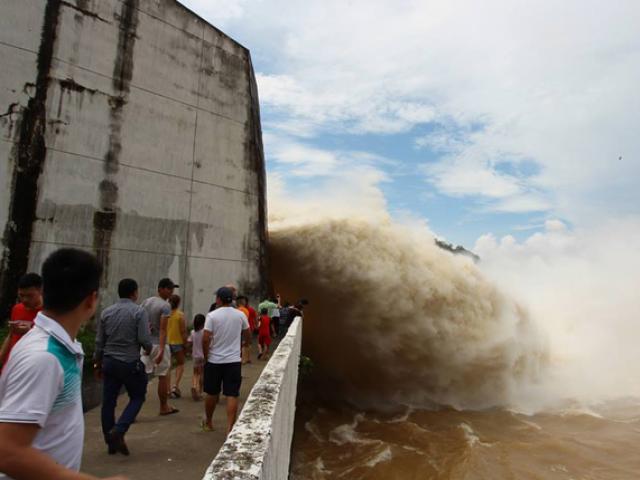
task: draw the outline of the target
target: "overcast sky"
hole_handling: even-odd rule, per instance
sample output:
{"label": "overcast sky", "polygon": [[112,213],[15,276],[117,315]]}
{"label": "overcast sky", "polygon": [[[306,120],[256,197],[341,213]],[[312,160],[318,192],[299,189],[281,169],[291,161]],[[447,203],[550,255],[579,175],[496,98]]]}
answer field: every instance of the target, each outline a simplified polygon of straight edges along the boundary
{"label": "overcast sky", "polygon": [[484,234],[525,238],[559,220],[570,228],[587,228],[606,219],[640,216],[640,33],[640,5],[639,1],[541,0],[335,1],[299,2],[295,1],[183,0],[186,5],[250,49],[258,80],[269,182],[294,195],[306,190],[317,194],[337,182],[380,195],[393,216],[427,221],[433,231],[451,241],[471,246]]}

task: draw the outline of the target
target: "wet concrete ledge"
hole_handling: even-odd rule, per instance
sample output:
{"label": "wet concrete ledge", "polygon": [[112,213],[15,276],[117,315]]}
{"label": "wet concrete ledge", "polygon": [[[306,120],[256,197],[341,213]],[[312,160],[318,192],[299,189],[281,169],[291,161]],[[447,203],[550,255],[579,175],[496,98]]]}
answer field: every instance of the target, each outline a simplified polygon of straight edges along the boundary
{"label": "wet concrete ledge", "polygon": [[203,480],[244,479],[266,480],[271,479],[287,479],[289,470],[290,452],[294,425],[299,361],[301,348],[302,319],[298,316],[292,324],[287,335],[281,342],[253,388],[233,430],[204,475]]}

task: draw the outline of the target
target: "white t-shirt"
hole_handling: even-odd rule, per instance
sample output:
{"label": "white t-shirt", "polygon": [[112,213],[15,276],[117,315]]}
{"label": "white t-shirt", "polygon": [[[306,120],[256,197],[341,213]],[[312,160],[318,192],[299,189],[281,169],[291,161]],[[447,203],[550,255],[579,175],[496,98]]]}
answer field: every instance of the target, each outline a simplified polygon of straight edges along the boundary
{"label": "white t-shirt", "polygon": [[241,332],[249,328],[248,320],[244,313],[232,307],[220,307],[207,315],[204,329],[212,333],[213,337],[208,354],[208,362],[213,363],[220,364],[241,362]]}
{"label": "white t-shirt", "polygon": [[202,342],[204,329],[197,331],[193,330],[189,336],[188,341],[192,343],[192,358],[204,358],[203,349],[203,344]]}
{"label": "white t-shirt", "polygon": [[[81,396],[82,366],[84,356],[81,344],[72,340],[59,323],[39,312],[35,320],[35,327],[22,337],[13,349],[8,362],[0,379],[0,423],[14,423],[37,424],[40,428],[33,442],[32,446],[53,458],[57,463],[79,472],[81,462],[84,434],[84,421]],[[0,473],[0,478],[8,477]]]}

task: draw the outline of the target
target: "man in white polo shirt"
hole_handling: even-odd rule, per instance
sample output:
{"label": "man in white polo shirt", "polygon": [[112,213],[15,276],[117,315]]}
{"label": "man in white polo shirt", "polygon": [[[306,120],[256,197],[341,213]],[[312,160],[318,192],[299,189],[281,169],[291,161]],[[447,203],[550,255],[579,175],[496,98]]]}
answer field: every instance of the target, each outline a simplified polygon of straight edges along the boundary
{"label": "man in white polo shirt", "polygon": [[221,391],[227,398],[227,435],[231,430],[237,418],[239,392],[241,384],[241,347],[242,343],[248,344],[251,339],[248,320],[245,314],[233,307],[234,291],[228,287],[221,287],[216,294],[216,302],[217,308],[206,316],[203,337],[203,351],[207,356],[207,361],[204,367],[204,375],[203,388],[207,395],[205,402],[205,410],[206,418],[202,426],[205,431],[213,431],[212,418]]}
{"label": "man in white polo shirt", "polygon": [[34,326],[16,345],[0,379],[0,478],[63,480],[87,480],[96,478],[79,472],[83,448],[84,428],[81,393],[83,354],[82,346],[75,338],[81,326],[94,315],[97,304],[99,284],[102,268],[94,256],[84,251],[66,248],[56,251],[47,258],[42,268],[43,286],[43,310],[37,315]]}

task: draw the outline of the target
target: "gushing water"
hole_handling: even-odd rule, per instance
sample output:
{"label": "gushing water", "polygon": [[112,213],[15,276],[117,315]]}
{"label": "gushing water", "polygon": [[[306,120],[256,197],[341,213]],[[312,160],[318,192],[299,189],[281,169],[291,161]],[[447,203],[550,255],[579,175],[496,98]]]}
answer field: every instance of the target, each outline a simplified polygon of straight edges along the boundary
{"label": "gushing water", "polygon": [[435,246],[433,238],[425,232],[385,222],[342,219],[288,227],[274,231],[270,237],[273,276],[276,287],[288,298],[310,298],[304,326],[304,350],[316,364],[318,381],[325,382],[325,388],[358,405],[383,406],[390,403],[428,406],[445,404],[460,408],[479,408],[509,405],[520,384],[534,382],[545,367],[547,355],[545,339],[535,327],[526,311],[487,280],[471,260],[453,255]]}

